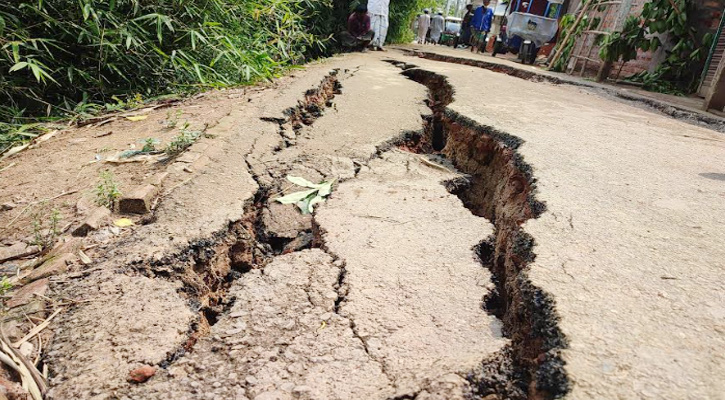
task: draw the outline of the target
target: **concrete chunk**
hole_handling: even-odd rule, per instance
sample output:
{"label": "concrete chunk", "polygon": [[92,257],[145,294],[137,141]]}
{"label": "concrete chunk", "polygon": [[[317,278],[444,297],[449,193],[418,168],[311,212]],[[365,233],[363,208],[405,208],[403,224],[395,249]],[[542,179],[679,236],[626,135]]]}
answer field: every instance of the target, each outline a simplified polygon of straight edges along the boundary
{"label": "concrete chunk", "polygon": [[93,210],[80,226],[79,226],[72,232],[73,236],[86,236],[89,232],[94,231],[98,229],[102,226],[106,219],[110,214],[110,210],[105,207],[98,207]]}
{"label": "concrete chunk", "polygon": [[154,174],[146,180],[147,183],[156,186],[160,186],[163,182],[168,176],[169,172],[165,171]]}
{"label": "concrete chunk", "polygon": [[152,203],[154,198],[157,194],[158,190],[156,186],[148,184],[131,191],[128,195],[124,195],[119,202],[119,209],[121,213],[127,213],[144,214],[151,211]]}
{"label": "concrete chunk", "polygon": [[48,289],[49,280],[47,279],[41,279],[31,283],[21,288],[15,292],[11,299],[7,301],[6,306],[9,308],[14,308],[28,303],[32,300],[34,295],[44,295]]}

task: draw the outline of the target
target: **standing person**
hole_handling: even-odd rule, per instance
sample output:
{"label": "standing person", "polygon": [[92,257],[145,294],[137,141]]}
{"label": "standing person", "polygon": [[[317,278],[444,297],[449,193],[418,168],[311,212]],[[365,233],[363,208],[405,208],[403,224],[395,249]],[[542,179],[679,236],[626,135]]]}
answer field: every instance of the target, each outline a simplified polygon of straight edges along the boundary
{"label": "standing person", "polygon": [[389,6],[390,0],[368,0],[368,12],[370,13],[371,19],[372,29],[374,33],[374,38],[372,42],[372,46],[379,51],[384,51],[383,47],[386,39],[389,25]]}
{"label": "standing person", "polygon": [[[417,35],[419,21],[421,14],[417,14],[411,25],[411,28],[413,32]],[[417,37],[416,38],[417,40]]]}
{"label": "standing person", "polygon": [[427,33],[431,22],[429,13],[431,12],[427,9],[425,9],[423,14],[419,17],[418,22],[418,27],[417,42],[421,44],[426,44],[426,39]]}
{"label": "standing person", "polygon": [[431,41],[435,44],[439,44],[441,35],[445,28],[445,17],[444,19],[443,14],[440,10],[433,18],[431,24],[430,31],[431,29]]}
{"label": "standing person", "polygon": [[490,31],[493,18],[493,9],[489,8],[490,0],[484,0],[483,5],[477,9],[474,12],[471,24],[472,39],[471,46],[471,52],[485,52],[487,35]]}
{"label": "standing person", "polygon": [[366,51],[367,47],[374,38],[374,33],[371,29],[371,23],[370,18],[367,13],[367,7],[364,5],[359,5],[349,17],[347,23],[347,31],[340,34],[341,43],[343,47],[348,49]]}
{"label": "standing person", "polygon": [[457,48],[459,43],[461,43],[465,46],[470,45],[471,29],[470,30],[473,13],[473,5],[469,3],[466,7],[466,12],[462,20],[460,34],[454,47]]}

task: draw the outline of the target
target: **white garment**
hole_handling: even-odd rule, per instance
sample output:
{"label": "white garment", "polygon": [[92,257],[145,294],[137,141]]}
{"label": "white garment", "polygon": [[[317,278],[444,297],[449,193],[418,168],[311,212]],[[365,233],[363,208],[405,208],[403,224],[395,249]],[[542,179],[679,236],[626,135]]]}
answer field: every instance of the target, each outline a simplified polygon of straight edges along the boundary
{"label": "white garment", "polygon": [[418,20],[418,31],[417,40],[420,44],[425,43],[427,33],[431,22],[429,14],[422,14]]}
{"label": "white garment", "polygon": [[435,15],[432,20],[430,30],[431,28],[431,40],[437,43],[440,39],[442,33],[445,28],[445,20],[443,16],[439,15]]}
{"label": "white garment", "polygon": [[381,15],[387,18],[389,15],[389,6],[390,0],[368,0],[367,8],[369,14],[374,15]]}
{"label": "white garment", "polygon": [[377,47],[383,47],[385,42],[388,30],[389,24],[388,20],[388,16],[384,15],[374,14],[370,14],[371,22],[371,28],[375,34],[372,43],[371,41],[372,46]]}

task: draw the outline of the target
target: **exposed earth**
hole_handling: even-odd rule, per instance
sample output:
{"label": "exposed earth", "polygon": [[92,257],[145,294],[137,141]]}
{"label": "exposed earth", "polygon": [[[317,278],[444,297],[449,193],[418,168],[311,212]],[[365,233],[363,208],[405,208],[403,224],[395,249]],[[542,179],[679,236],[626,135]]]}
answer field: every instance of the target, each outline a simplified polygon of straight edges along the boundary
{"label": "exposed earth", "polygon": [[[181,101],[162,103],[53,132],[0,162],[0,266],[14,288],[4,294],[3,340],[47,377],[47,399],[489,399],[725,399],[725,353],[725,137],[721,118],[468,53],[428,47],[339,56],[322,61],[265,86],[212,92]],[[334,181],[330,195],[309,214],[276,199],[306,189],[285,178],[303,178],[313,183]],[[147,138],[158,139],[160,149],[185,133],[194,133],[189,147],[172,156],[155,152],[126,157],[122,151],[141,149]],[[29,387],[16,372],[7,370],[0,374],[0,399],[22,399]],[[102,171],[111,171],[113,186],[121,192],[112,209],[95,203]]]}

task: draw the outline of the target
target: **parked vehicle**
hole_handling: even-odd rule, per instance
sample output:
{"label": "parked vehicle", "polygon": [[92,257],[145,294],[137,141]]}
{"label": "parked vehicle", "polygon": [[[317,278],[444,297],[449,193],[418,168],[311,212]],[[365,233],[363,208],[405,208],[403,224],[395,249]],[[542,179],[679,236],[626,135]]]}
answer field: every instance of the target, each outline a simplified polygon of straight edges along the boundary
{"label": "parked vehicle", "polygon": [[[558,20],[562,7],[563,0],[547,0],[543,16],[530,13],[533,1],[529,2],[525,12],[516,11],[508,14],[494,45],[492,55],[503,54],[510,52],[518,55],[519,60],[525,64],[533,64],[542,45],[555,37],[558,29]],[[522,0],[518,0],[515,10],[519,9]]]}
{"label": "parked vehicle", "polygon": [[441,36],[440,43],[444,45],[454,46],[460,34],[462,19],[454,17],[447,17],[445,23],[445,27],[444,31]]}

